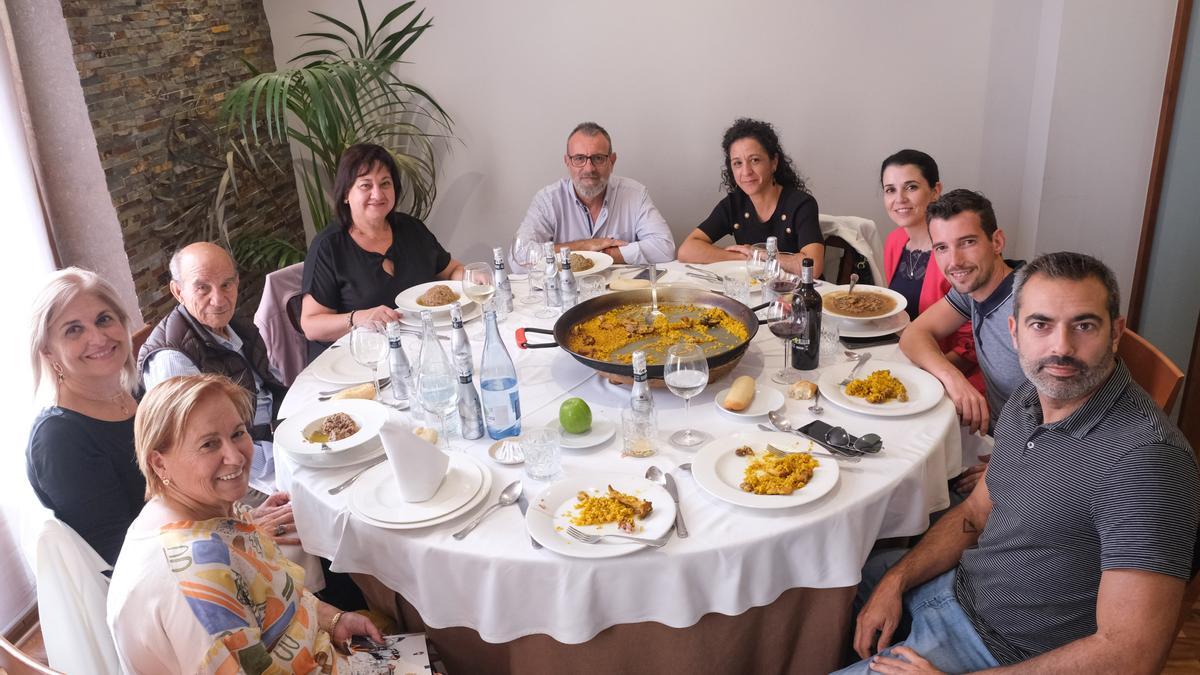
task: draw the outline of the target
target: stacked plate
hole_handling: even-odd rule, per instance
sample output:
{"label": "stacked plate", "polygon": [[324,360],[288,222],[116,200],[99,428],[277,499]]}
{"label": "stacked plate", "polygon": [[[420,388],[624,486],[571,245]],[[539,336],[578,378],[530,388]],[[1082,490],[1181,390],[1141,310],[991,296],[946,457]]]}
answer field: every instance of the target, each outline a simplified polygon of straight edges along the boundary
{"label": "stacked plate", "polygon": [[349,509],[354,516],[367,523],[382,528],[400,530],[417,529],[446,522],[470,511],[488,497],[492,484],[491,471],[478,460],[463,453],[452,453],[446,476],[434,496],[423,502],[407,502],[402,499],[390,462],[384,462],[368,470],[351,487],[348,502]]}
{"label": "stacked plate", "polygon": [[[868,316],[857,316],[837,311],[831,307],[828,298],[824,303],[823,313],[839,322],[839,336],[851,338],[865,338],[880,337],[897,333],[909,324],[910,320],[906,310],[907,300],[902,294],[885,287],[857,284],[854,288],[854,294],[863,293],[873,293],[884,297],[891,301],[891,307]],[[823,296],[834,294],[845,294],[850,288],[846,285],[837,286],[823,283],[817,290]]]}
{"label": "stacked plate", "polygon": [[[388,410],[376,401],[349,399],[345,400],[332,400],[315,404],[289,417],[280,424],[274,435],[274,447],[283,448],[296,463],[306,466],[321,468],[342,467],[360,463],[378,456],[383,452],[379,431],[388,418]],[[325,419],[336,413],[342,413],[350,417],[358,428],[357,432],[339,440],[322,442],[314,439],[314,432],[320,432]]]}
{"label": "stacked plate", "polygon": [[401,292],[395,297],[396,306],[402,313],[401,324],[420,327],[420,314],[422,310],[432,310],[435,324],[439,327],[450,326],[450,307],[453,302],[435,306],[425,306],[418,304],[417,299],[431,288],[435,286],[445,286],[454,292],[458,297],[457,301],[462,309],[464,322],[481,315],[482,311],[479,305],[464,293],[461,281],[434,281],[413,286]]}
{"label": "stacked plate", "polygon": [[347,346],[328,349],[309,365],[308,372],[324,382],[334,384],[353,385],[369,382],[375,379],[378,375],[368,368],[357,363],[354,359],[348,344]]}

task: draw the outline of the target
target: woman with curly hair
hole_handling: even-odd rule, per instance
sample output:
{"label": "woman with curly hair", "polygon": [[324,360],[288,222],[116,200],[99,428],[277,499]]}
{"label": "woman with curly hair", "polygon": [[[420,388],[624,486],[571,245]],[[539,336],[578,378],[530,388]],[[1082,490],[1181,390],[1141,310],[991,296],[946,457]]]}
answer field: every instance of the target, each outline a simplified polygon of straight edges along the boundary
{"label": "woman with curly hair", "polygon": [[[725,132],[721,143],[725,158],[722,177],[728,195],[716,205],[709,217],[692,232],[679,248],[678,259],[682,262],[704,263],[747,259],[752,244],[765,242],[768,236],[777,236],[781,266],[787,271],[799,274],[803,258],[812,258],[816,277],[823,273],[824,245],[819,226],[817,204],[781,146],[778,136],[770,123],[741,117]],[[735,245],[722,248],[713,243],[728,235],[734,236]]]}

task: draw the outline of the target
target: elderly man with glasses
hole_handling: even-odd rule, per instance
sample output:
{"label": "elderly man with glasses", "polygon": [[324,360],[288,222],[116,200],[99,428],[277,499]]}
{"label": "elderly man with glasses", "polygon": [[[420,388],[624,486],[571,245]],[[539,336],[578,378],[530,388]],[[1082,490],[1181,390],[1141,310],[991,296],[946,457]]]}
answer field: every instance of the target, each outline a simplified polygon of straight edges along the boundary
{"label": "elderly man with glasses", "polygon": [[570,176],[545,187],[535,195],[517,235],[524,241],[554,241],[556,250],[567,247],[574,251],[595,251],[607,253],[618,263],[643,264],[674,260],[675,242],[667,223],[652,201],[645,186],[628,178],[611,175],[617,159],[608,131],[594,122],[584,122],[574,128],[568,138],[564,162]]}

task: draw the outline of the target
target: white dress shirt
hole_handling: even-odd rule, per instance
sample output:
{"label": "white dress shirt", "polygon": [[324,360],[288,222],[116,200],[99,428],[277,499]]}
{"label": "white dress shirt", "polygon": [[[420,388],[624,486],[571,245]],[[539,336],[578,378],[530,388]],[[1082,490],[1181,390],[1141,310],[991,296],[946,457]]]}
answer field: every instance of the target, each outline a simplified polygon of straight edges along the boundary
{"label": "white dress shirt", "polygon": [[673,236],[664,218],[652,202],[645,186],[628,178],[611,175],[598,218],[593,222],[588,207],[580,201],[569,178],[565,178],[545,187],[536,194],[517,234],[531,241],[552,241],[560,243],[596,238],[612,238],[630,242],[619,249],[627,264],[661,263],[674,260],[676,248]]}

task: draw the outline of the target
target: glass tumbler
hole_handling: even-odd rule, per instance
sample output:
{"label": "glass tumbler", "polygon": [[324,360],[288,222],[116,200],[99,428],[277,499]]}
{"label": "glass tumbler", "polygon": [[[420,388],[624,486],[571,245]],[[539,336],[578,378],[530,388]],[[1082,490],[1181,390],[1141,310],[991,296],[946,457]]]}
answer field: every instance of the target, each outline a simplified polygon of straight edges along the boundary
{"label": "glass tumbler", "polygon": [[654,455],[657,451],[658,435],[656,420],[653,414],[637,412],[630,408],[622,409],[621,417],[623,448],[622,457],[646,457]]}
{"label": "glass tumbler", "polygon": [[750,292],[749,279],[745,274],[734,274],[723,276],[723,287],[725,295],[746,305],[750,305]]}
{"label": "glass tumbler", "polygon": [[557,429],[550,427],[542,427],[528,430],[521,436],[520,441],[525,457],[524,469],[527,476],[532,479],[545,481],[555,479],[561,472],[561,451],[559,445],[560,434]]}

